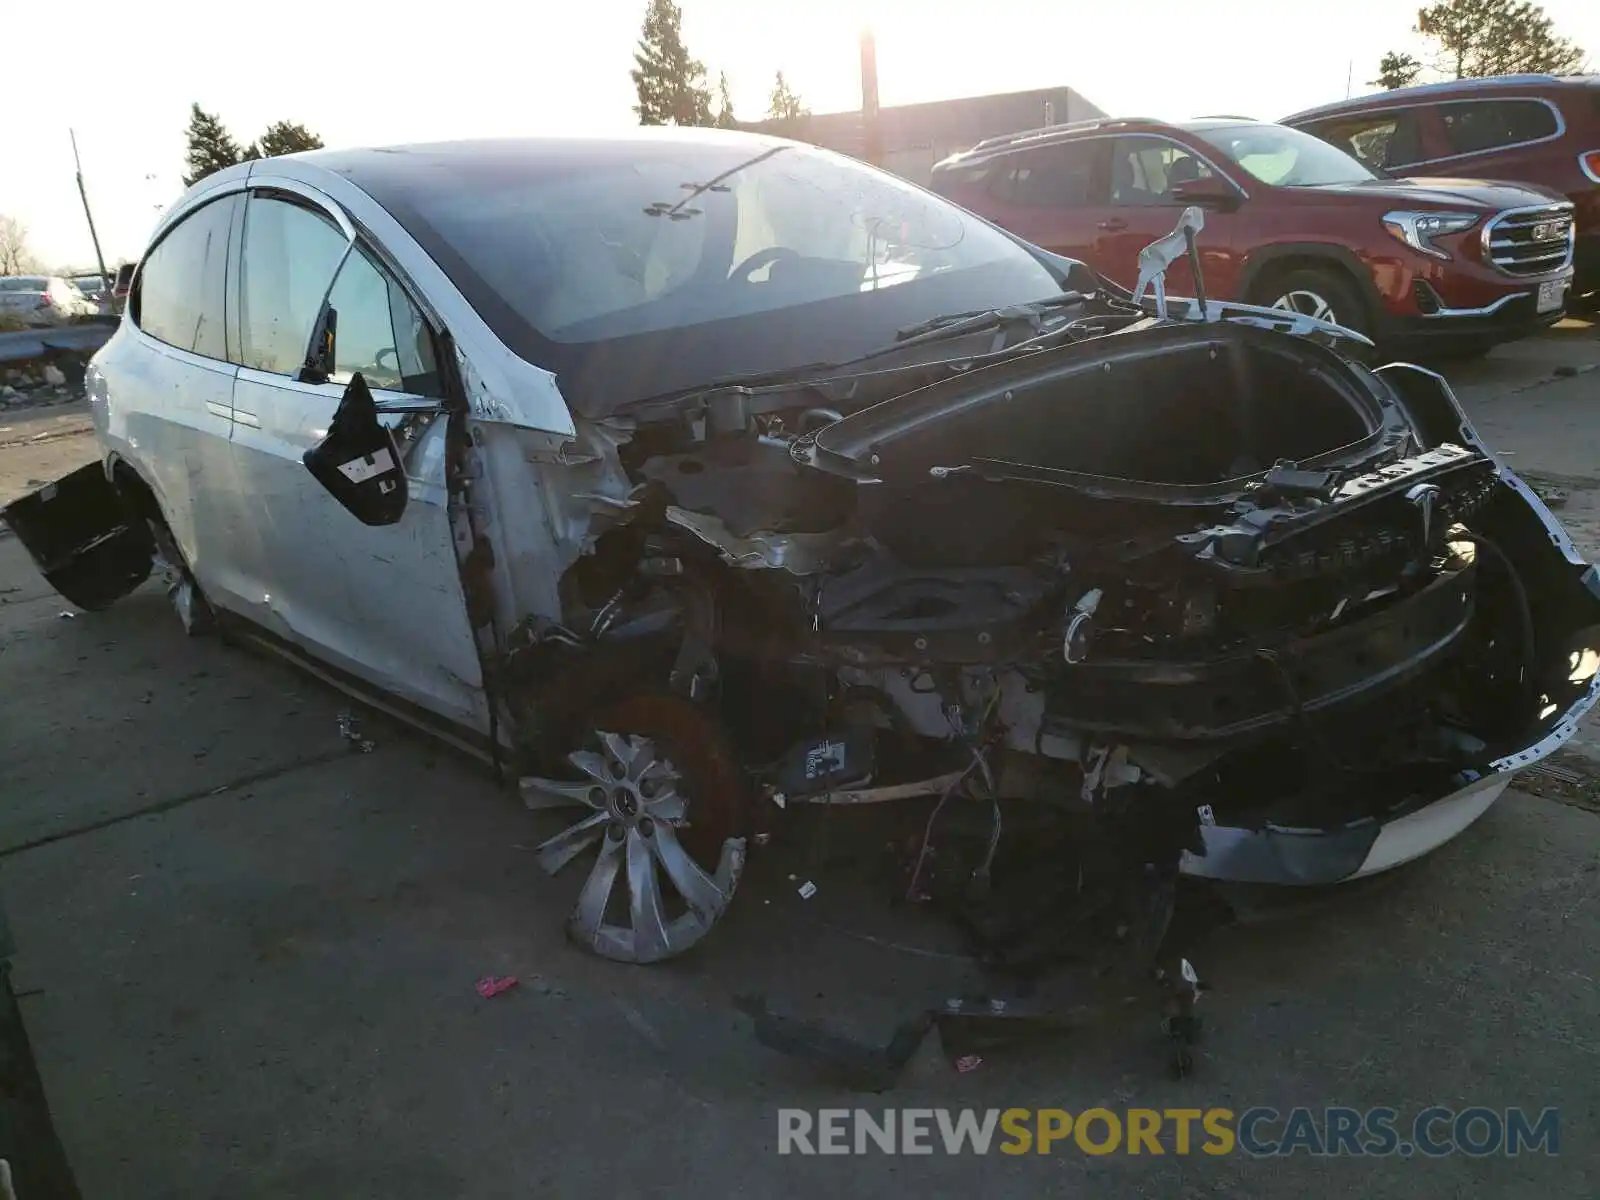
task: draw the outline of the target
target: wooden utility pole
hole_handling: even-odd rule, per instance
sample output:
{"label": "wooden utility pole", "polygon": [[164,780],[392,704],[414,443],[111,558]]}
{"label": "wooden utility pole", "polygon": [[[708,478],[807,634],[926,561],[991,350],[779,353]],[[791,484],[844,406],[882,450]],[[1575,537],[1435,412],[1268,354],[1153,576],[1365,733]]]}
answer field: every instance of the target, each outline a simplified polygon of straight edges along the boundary
{"label": "wooden utility pole", "polygon": [[881,167],[883,162],[883,149],[879,113],[879,98],[874,33],[868,28],[862,31],[860,41],[861,82],[862,90],[862,121],[864,140],[864,158],[873,165]]}
{"label": "wooden utility pole", "polygon": [[104,261],[87,198],[75,136],[75,131],[69,129],[75,163],[77,185],[83,205],[102,280],[102,284],[107,294],[111,291],[111,283]]}

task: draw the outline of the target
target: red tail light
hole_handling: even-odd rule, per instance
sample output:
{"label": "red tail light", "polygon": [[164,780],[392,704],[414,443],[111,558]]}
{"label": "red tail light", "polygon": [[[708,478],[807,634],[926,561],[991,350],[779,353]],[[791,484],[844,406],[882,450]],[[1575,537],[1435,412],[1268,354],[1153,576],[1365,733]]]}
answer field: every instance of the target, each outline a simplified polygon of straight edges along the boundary
{"label": "red tail light", "polygon": [[40,297],[37,307],[42,309],[52,307],[53,303],[52,297],[47,292]]}
{"label": "red tail light", "polygon": [[1580,167],[1588,178],[1596,183],[1600,183],[1600,149],[1580,154],[1578,159]]}

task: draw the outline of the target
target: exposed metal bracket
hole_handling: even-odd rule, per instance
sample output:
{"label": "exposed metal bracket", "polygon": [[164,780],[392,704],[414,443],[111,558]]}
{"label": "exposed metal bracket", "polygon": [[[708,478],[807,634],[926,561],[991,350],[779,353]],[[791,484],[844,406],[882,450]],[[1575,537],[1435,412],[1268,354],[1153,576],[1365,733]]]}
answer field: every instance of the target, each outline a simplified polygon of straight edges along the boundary
{"label": "exposed metal bracket", "polygon": [[1204,227],[1204,211],[1196,206],[1190,206],[1184,210],[1173,232],[1147,245],[1139,254],[1139,275],[1133,294],[1133,302],[1139,305],[1147,288],[1153,289],[1158,316],[1164,319],[1168,316],[1166,303],[1165,274],[1172,264],[1189,253],[1192,238],[1198,235]]}

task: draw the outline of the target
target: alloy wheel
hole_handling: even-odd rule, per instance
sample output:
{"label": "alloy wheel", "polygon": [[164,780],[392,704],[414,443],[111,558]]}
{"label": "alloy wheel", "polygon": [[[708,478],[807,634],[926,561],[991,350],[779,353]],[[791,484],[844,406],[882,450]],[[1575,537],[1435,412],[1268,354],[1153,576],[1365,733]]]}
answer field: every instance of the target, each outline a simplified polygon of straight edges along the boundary
{"label": "alloy wheel", "polygon": [[[538,862],[551,875],[592,851],[590,870],[567,925],[572,939],[603,958],[647,964],[679,955],[701,941],[724,913],[737,887],[744,860],[744,839],[723,837],[711,863],[704,838],[688,838],[690,803],[688,778],[706,773],[681,771],[658,738],[631,732],[596,731],[590,745],[567,756],[575,778],[526,777],[520,782],[524,800],[532,810],[578,808],[582,813],[574,823],[537,846]],[[718,804],[706,803],[707,816],[714,819]]]}
{"label": "alloy wheel", "polygon": [[1333,308],[1328,300],[1316,292],[1304,289],[1295,289],[1280,296],[1272,303],[1271,308],[1287,311],[1336,324],[1340,323]]}

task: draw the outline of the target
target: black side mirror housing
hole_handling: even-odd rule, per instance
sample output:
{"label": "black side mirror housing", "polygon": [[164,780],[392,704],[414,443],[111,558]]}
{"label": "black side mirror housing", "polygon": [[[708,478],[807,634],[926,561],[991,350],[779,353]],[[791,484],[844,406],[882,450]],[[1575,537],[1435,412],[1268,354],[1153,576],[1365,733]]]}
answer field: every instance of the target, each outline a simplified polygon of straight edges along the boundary
{"label": "black side mirror housing", "polygon": [[408,497],[407,482],[394,434],[379,421],[375,401],[362,374],[353,374],[332,420],[326,438],[303,455],[304,466],[332,497],[367,526],[385,526],[397,523],[404,514]]}
{"label": "black side mirror housing", "polygon": [[1243,200],[1236,188],[1226,180],[1216,176],[1192,180],[1176,185],[1173,190],[1173,201],[1185,205],[1194,205],[1208,210],[1228,212],[1237,209]]}

